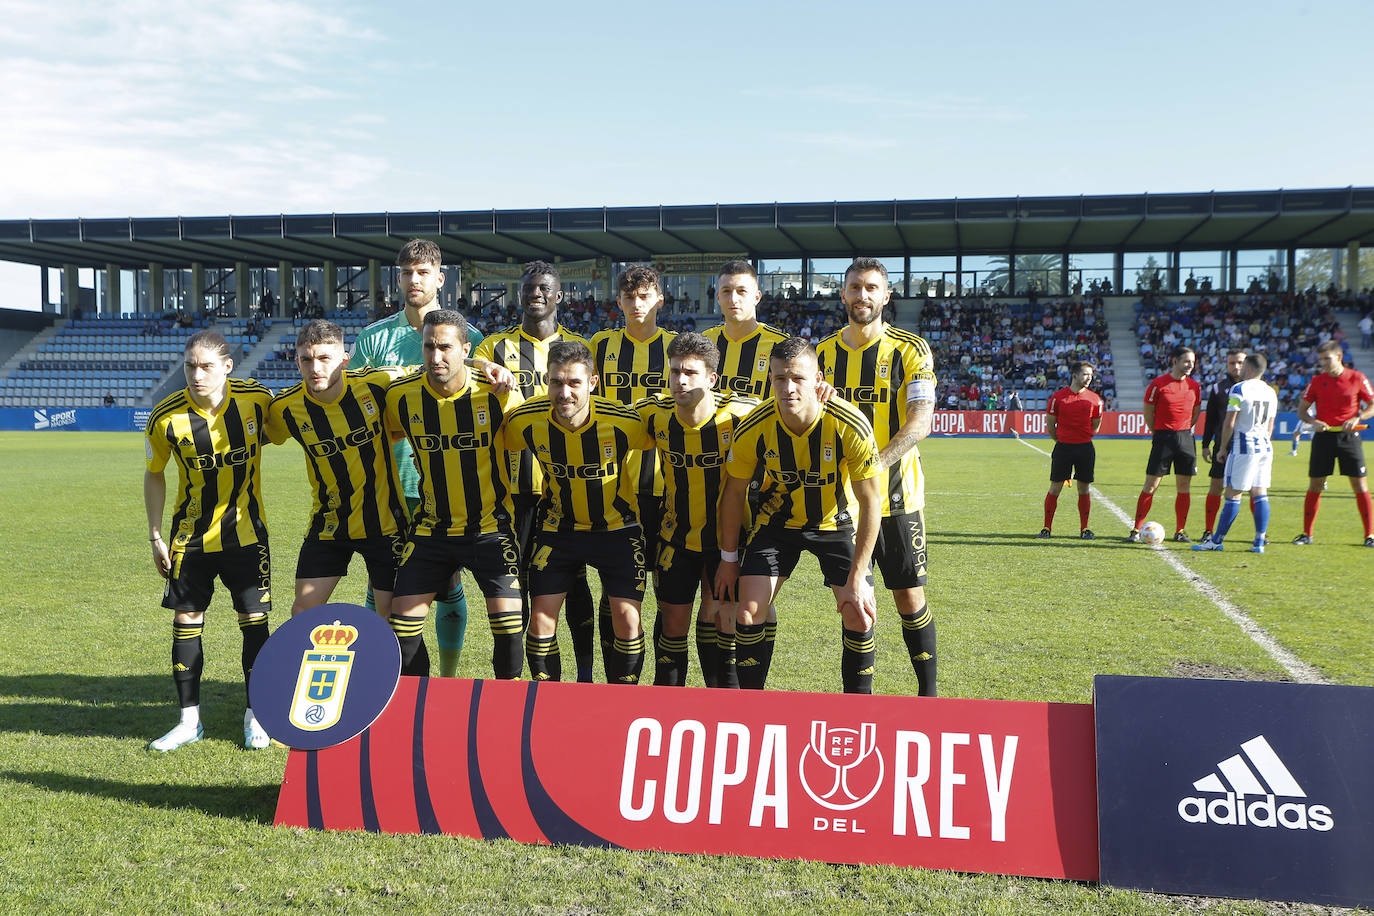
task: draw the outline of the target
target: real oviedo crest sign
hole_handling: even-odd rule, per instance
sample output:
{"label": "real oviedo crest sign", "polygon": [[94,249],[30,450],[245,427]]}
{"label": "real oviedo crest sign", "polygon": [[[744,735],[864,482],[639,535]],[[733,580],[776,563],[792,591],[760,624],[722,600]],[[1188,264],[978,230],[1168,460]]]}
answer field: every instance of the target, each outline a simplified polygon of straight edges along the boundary
{"label": "real oviedo crest sign", "polygon": [[399,677],[400,660],[398,643],[388,624],[374,611],[352,604],[328,604],[305,611],[280,625],[257,656],[250,683],[250,697],[256,716],[270,736],[291,748],[318,749],[350,740],[373,722],[391,700]]}

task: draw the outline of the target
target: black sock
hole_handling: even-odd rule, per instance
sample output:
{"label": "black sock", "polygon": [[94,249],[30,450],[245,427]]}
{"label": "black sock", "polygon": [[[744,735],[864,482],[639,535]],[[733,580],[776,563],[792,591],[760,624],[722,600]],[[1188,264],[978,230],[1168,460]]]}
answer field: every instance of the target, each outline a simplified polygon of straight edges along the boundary
{"label": "black sock", "polygon": [[389,622],[398,639],[401,652],[401,674],[407,676],[429,677],[430,668],[429,656],[423,639],[424,617],[410,617],[393,614],[389,617]]}
{"label": "black sock", "polygon": [[[269,637],[268,616],[265,612],[253,615],[246,619],[240,619],[238,624],[242,635],[241,664],[244,676],[245,694],[247,696],[252,670],[258,653]],[[246,702],[251,708],[251,698]]]}
{"label": "black sock", "polygon": [[608,597],[603,593],[598,609],[597,618],[597,629],[602,653],[603,673],[608,684],[612,681],[613,654],[615,638],[612,619]]}
{"label": "black sock", "polygon": [[645,637],[642,632],[636,636],[623,640],[617,637],[613,639],[610,670],[608,672],[608,683],[638,684],[644,660]]}
{"label": "black sock", "polygon": [[717,675],[716,686],[732,689],[740,689],[737,662],[737,643],[735,633],[725,633],[717,630],[716,639]]}
{"label": "black sock", "polygon": [[853,631],[846,628],[842,632],[842,683],[844,693],[871,694],[876,652],[873,628],[864,631]]}
{"label": "black sock", "polygon": [[711,621],[697,620],[695,626],[695,639],[697,647],[699,663],[706,687],[714,687],[718,685],[718,675],[719,657],[716,644],[717,633],[715,623]]}
{"label": "black sock", "polygon": [[512,679],[519,678],[523,669],[522,649],[523,621],[522,612],[488,614],[489,625],[493,638],[492,663],[494,676],[499,679]]}
{"label": "black sock", "polygon": [[653,684],[660,686],[684,686],[688,668],[688,639],[685,635],[680,637],[669,637],[661,632],[661,627],[656,626],[655,645],[655,674]]}
{"label": "black sock", "polygon": [[561,655],[556,634],[545,637],[538,637],[528,631],[525,636],[525,645],[526,655],[532,679],[538,681],[561,681]]}
{"label": "black sock", "polygon": [[594,646],[595,642],[594,609],[585,569],[580,573],[565,598],[566,616],[579,673],[587,672],[589,680],[594,664]]}
{"label": "black sock", "polygon": [[172,662],[172,673],[180,707],[198,706],[200,702],[200,684],[203,667],[203,651],[201,635],[203,627],[203,620],[197,623],[173,624]]}
{"label": "black sock", "polygon": [[736,645],[736,664],[739,686],[746,689],[764,689],[767,672],[763,665],[762,659],[766,625],[760,624],[737,624],[735,637]]}
{"label": "black sock", "polygon": [[765,683],[770,671],[774,653],[776,638],[777,625],[776,621],[765,621],[763,640],[759,647],[758,656],[762,670],[762,678]]}
{"label": "black sock", "polygon": [[902,633],[918,682],[918,696],[937,696],[936,679],[937,662],[936,657],[936,627],[932,615],[927,606],[923,606],[915,615],[900,615],[902,623]]}

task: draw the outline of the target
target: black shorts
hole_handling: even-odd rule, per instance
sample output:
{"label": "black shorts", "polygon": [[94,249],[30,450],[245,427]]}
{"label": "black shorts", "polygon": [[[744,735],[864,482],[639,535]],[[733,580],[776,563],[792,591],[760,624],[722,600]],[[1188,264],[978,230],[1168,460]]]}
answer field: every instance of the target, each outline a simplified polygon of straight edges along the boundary
{"label": "black shorts", "polygon": [[[513,509],[512,526],[522,557],[528,557],[542,514],[541,498],[537,495],[525,494],[514,494],[512,498]],[[522,563],[522,568],[527,564]]]}
{"label": "black shorts", "polygon": [[719,549],[713,547],[706,552],[696,551],[666,543],[660,543],[655,571],[655,592],[659,604],[691,605],[695,600],[697,593],[703,582],[712,583],[721,563]]}
{"label": "black shorts", "polygon": [[[1215,480],[1224,480],[1226,463],[1224,455],[1221,460],[1214,460],[1210,463],[1209,478]],[[1214,451],[1213,453],[1214,457],[1218,454]]]}
{"label": "black shorts", "polygon": [[884,584],[889,590],[924,587],[927,579],[927,562],[926,539],[923,509],[912,513],[882,518],[874,556],[876,564],[882,573]]}
{"label": "black shorts", "polygon": [[514,536],[508,528],[493,533],[463,536],[414,536],[406,545],[403,558],[397,573],[394,593],[396,597],[413,595],[446,593],[456,571],[464,568],[472,572],[485,598],[521,598],[520,553]]}
{"label": "black shorts", "polygon": [[1338,465],[1342,477],[1363,478],[1367,476],[1360,433],[1352,431],[1325,431],[1313,434],[1309,462],[1309,477],[1318,478],[1330,476]]}
{"label": "black shorts", "polygon": [[803,550],[810,552],[818,559],[825,586],[843,586],[848,580],[854,552],[854,536],[852,530],[825,531],[779,528],[766,526],[754,532],[741,560],[740,576],[763,576],[786,578],[791,576]]}
{"label": "black shorts", "polygon": [[1193,431],[1189,430],[1156,430],[1153,435],[1152,444],[1146,471],[1147,476],[1166,477],[1172,468],[1174,473],[1181,476],[1196,476],[1196,451]]}
{"label": "black shorts", "polygon": [[645,589],[647,564],[647,552],[642,529],[636,525],[611,531],[589,532],[538,532],[533,555],[528,568],[529,593],[533,596],[567,594],[586,567],[593,567],[600,575],[604,594],[609,597],[642,602]]}
{"label": "black shorts", "polygon": [[171,553],[172,569],[165,586],[162,606],[177,612],[201,613],[210,606],[216,576],[230,593],[236,612],[250,614],[269,613],[271,608],[269,544],[264,540],[255,544],[213,552],[193,551],[175,551]]}
{"label": "black shorts", "polygon": [[1095,446],[1091,441],[1084,443],[1056,443],[1052,450],[1051,458],[1050,481],[1058,483],[1072,479],[1084,483],[1092,483],[1095,479]]}
{"label": "black shorts", "polygon": [[405,545],[404,535],[398,533],[363,539],[323,540],[308,538],[302,543],[296,569],[296,580],[345,576],[354,553],[363,557],[368,572],[369,582],[373,589],[390,592],[394,585],[397,571]]}

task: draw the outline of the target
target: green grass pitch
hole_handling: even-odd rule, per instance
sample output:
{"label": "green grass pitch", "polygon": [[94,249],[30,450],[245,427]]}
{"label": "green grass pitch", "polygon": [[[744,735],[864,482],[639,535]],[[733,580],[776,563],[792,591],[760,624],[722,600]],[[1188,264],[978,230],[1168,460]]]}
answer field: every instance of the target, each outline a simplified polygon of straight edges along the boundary
{"label": "green grass pitch", "polygon": [[[888,868],[543,847],[439,837],[399,837],[273,829],[271,822],[286,752],[239,750],[242,695],[237,629],[222,593],[207,616],[204,707],[208,740],[163,757],[143,747],[174,722],[174,694],[168,673],[169,620],[147,546],[141,496],[142,439],[134,434],[0,433],[0,574],[6,606],[0,627],[0,913],[773,913],[1101,913],[1106,914],[1319,912],[1314,908],[1160,897],[1067,882]],[[1285,671],[1159,554],[1175,555],[1300,659],[1333,683],[1374,685],[1374,608],[1365,583],[1374,552],[1362,548],[1357,512],[1345,479],[1332,478],[1311,548],[1287,544],[1300,527],[1306,457],[1277,456],[1270,551],[1201,555],[1171,543],[1158,551],[1121,542],[1126,528],[1098,501],[1092,511],[1098,542],[1079,542],[1074,497],[1062,496],[1055,539],[1036,541],[1048,468],[1044,441],[933,439],[922,445],[928,481],[931,580],[928,591],[939,629],[942,694],[952,697],[1088,702],[1096,673],[1283,678]],[[804,564],[786,588],[771,688],[837,691],[839,621],[813,564]],[[295,555],[309,503],[301,451],[292,445],[267,450],[264,461],[266,500],[274,547],[276,622],[289,611]],[[1102,496],[1131,513],[1142,477],[1146,446],[1140,441],[1101,441],[1097,484]],[[890,599],[880,590],[877,691],[894,694],[915,692]],[[462,675],[488,675],[490,638],[480,619],[469,630]],[[1172,529],[1172,482],[1165,481],[1152,516]],[[362,591],[360,563],[335,597],[357,601]],[[1198,478],[1189,532],[1200,534],[1205,478]],[[1246,545],[1252,528],[1244,513],[1233,530],[1238,548]]]}

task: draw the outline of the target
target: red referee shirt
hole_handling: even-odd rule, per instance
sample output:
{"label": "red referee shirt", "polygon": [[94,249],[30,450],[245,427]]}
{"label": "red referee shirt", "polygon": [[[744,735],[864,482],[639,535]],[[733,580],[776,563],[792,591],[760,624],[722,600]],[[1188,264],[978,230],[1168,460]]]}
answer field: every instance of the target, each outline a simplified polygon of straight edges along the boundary
{"label": "red referee shirt", "polygon": [[1194,411],[1201,406],[1201,389],[1199,383],[1189,375],[1181,379],[1174,378],[1170,373],[1166,373],[1151,381],[1145,392],[1144,402],[1155,406],[1154,426],[1155,430],[1192,430]]}
{"label": "red referee shirt", "polygon": [[1047,414],[1056,418],[1056,441],[1066,444],[1079,444],[1089,442],[1093,436],[1091,420],[1103,416],[1102,399],[1094,392],[1087,388],[1075,393],[1070,386],[1054,392],[1047,404]]}
{"label": "red referee shirt", "polygon": [[1374,391],[1368,378],[1361,372],[1345,367],[1339,376],[1334,377],[1324,372],[1315,376],[1303,391],[1301,399],[1313,405],[1316,418],[1329,426],[1338,426],[1358,415],[1365,404],[1374,403]]}

